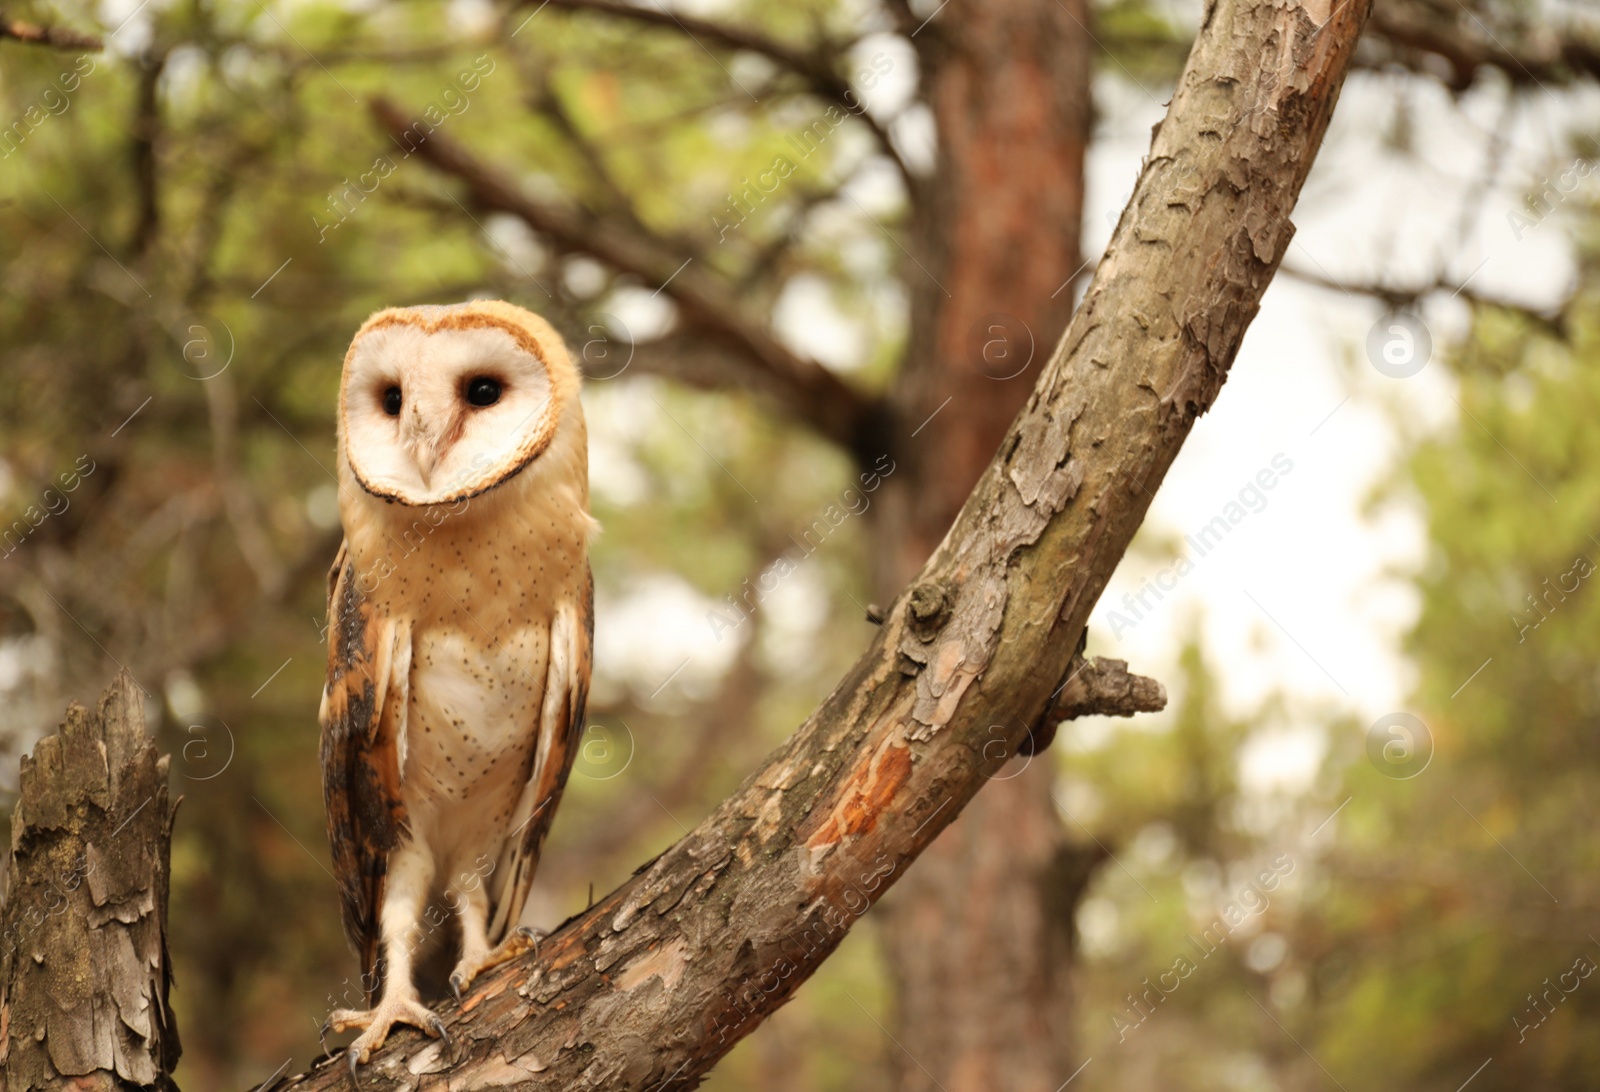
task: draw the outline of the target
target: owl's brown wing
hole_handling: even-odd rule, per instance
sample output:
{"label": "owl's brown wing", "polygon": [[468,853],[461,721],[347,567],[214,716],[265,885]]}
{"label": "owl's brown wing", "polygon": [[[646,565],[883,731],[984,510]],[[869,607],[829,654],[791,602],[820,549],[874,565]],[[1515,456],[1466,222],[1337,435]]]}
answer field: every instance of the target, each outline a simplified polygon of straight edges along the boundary
{"label": "owl's brown wing", "polygon": [[392,619],[382,618],[360,592],[355,566],[347,560],[347,545],[342,545],[329,578],[328,674],[320,712],[321,732],[320,756],[332,860],[340,894],[345,931],[360,956],[363,984],[370,1001],[378,989],[379,910],[383,897],[389,857],[406,829],[407,816],[401,797],[398,740],[404,731],[405,683],[410,650],[409,633]]}
{"label": "owl's brown wing", "polygon": [[530,892],[542,849],[572,765],[583,729],[592,664],[594,595],[592,575],[585,566],[586,588],[582,600],[559,607],[552,619],[547,670],[530,779],[513,814],[507,844],[500,857],[506,864],[503,881],[491,885],[489,941],[497,944],[517,924]]}

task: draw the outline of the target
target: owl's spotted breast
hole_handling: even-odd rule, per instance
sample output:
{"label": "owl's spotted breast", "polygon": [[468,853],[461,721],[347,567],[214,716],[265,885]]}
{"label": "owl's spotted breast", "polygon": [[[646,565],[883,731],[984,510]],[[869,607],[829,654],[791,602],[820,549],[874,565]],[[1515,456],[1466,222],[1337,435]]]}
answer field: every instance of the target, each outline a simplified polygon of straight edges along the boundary
{"label": "owl's spotted breast", "polygon": [[401,788],[416,836],[433,842],[448,875],[492,847],[496,854],[532,772],[536,737],[527,727],[538,722],[548,661],[549,627],[526,626],[491,646],[468,631],[453,629],[422,630],[414,635],[410,674],[410,699]]}

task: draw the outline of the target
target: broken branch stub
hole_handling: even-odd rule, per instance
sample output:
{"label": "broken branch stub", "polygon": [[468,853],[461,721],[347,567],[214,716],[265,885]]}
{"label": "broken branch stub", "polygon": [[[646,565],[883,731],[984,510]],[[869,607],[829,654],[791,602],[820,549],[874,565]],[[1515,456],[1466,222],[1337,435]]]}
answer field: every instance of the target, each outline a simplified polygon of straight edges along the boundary
{"label": "broken branch stub", "polygon": [[1063,721],[1093,715],[1130,717],[1142,712],[1158,712],[1165,708],[1167,701],[1166,689],[1156,680],[1129,672],[1126,661],[1097,657],[1088,660],[1080,657],[1073,661],[1066,680],[1052,700],[1039,723],[1019,747],[1019,753],[1026,756],[1038,753],[1049,747]]}

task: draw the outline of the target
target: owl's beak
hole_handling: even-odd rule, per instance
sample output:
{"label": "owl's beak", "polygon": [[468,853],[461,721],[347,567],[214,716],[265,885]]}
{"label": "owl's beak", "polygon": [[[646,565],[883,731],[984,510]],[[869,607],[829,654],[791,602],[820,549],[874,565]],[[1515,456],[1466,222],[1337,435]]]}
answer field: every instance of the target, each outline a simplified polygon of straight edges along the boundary
{"label": "owl's beak", "polygon": [[424,488],[431,488],[431,473],[437,461],[437,453],[432,444],[424,442],[418,446],[414,453],[415,460],[423,483]]}
{"label": "owl's beak", "polygon": [[419,410],[414,410],[406,421],[404,442],[418,469],[425,489],[431,488],[431,474],[438,460],[438,447],[437,438],[425,422]]}

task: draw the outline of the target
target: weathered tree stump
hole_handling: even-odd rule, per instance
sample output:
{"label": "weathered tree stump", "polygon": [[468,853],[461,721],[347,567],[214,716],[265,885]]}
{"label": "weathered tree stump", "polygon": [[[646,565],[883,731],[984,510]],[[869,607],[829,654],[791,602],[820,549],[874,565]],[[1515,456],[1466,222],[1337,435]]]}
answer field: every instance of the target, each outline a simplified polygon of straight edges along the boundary
{"label": "weathered tree stump", "polygon": [[168,802],[168,758],[159,755],[145,728],[142,690],[124,670],[107,689],[94,713],[73,702],[58,733],[44,738],[21,760],[20,795],[13,815],[0,922],[0,1092],[66,1088],[89,1090],[176,1090],[169,1076],[181,1050],[168,1000],[171,972],[166,940],[170,839],[175,808]]}

